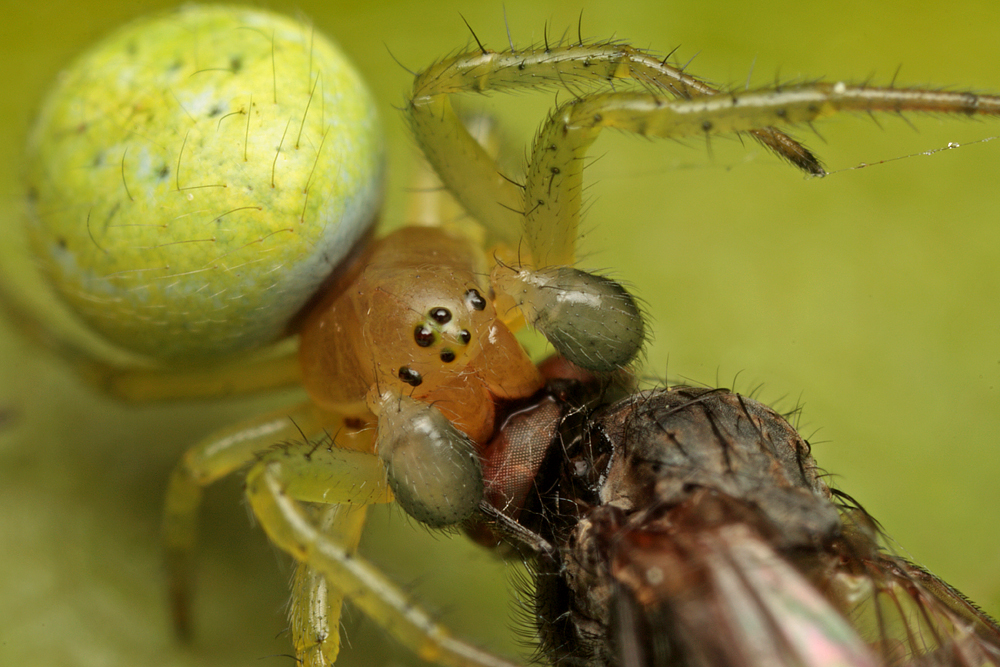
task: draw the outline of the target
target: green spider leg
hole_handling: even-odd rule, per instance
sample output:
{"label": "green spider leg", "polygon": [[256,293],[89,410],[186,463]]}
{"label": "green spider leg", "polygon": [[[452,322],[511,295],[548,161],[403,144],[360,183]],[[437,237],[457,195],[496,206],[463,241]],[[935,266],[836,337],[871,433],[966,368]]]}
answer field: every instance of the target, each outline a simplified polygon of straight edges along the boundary
{"label": "green spider leg", "polygon": [[[574,91],[576,87],[631,79],[660,94],[685,99],[717,95],[720,91],[650,55],[619,43],[580,44],[494,53],[485,49],[443,60],[417,75],[408,109],[411,127],[430,164],[461,205],[484,226],[498,262],[490,278],[500,313],[517,313],[542,333],[565,358],[591,371],[610,372],[635,361],[648,335],[638,304],[625,288],[613,280],[572,268],[580,213],[584,152],[597,134],[579,143],[569,137],[555,138],[545,131],[557,120],[551,116],[538,140],[549,140],[549,154],[541,157],[536,146],[523,187],[502,174],[494,159],[468,131],[451,106],[450,94],[558,86]],[[816,158],[788,136],[764,125],[750,129],[750,134],[784,158],[811,173],[823,173]]]}
{"label": "green spider leg", "polygon": [[[288,614],[293,642],[297,658],[302,667],[329,667],[335,663],[340,649],[339,622],[344,595],[342,591],[329,583],[324,575],[301,561],[296,568],[292,586],[292,595]],[[333,505],[322,505],[314,504],[309,507],[313,521],[321,532],[330,540],[340,545],[348,555],[357,551],[367,513],[367,506]]]}
{"label": "green spider leg", "polygon": [[131,402],[147,402],[171,400],[232,397],[271,391],[301,384],[301,375],[295,352],[282,353],[276,350],[274,354],[254,355],[244,359],[206,368],[159,368],[147,369],[123,367],[98,360],[77,357],[73,364],[81,377],[103,392],[118,399]]}
{"label": "green spider leg", "polygon": [[[580,209],[579,185],[566,196],[557,197],[564,203],[556,217],[539,215],[523,188],[496,171],[495,162],[465,130],[448,97],[457,93],[507,91],[522,88],[573,88],[601,84],[612,87],[615,81],[633,80],[655,93],[681,99],[720,94],[720,90],[650,54],[622,43],[578,44],[495,52],[484,49],[440,61],[416,76],[408,111],[413,132],[430,163],[468,212],[485,226],[495,239],[515,245],[523,231],[535,266],[573,265]],[[750,135],[781,157],[811,174],[824,173],[817,159],[799,143],[775,129],[761,125],[750,129]],[[575,181],[579,181],[583,166],[582,160],[560,165]],[[540,178],[532,168],[527,182]]]}
{"label": "green spider leg", "polygon": [[[442,61],[417,75],[408,109],[413,130],[428,159],[457,200],[497,238],[510,245],[511,230],[520,229],[529,258],[519,253],[518,267],[501,256],[490,280],[498,299],[498,310],[516,309],[569,360],[592,371],[610,371],[630,363],[637,357],[646,337],[642,315],[629,293],[615,281],[572,268],[583,193],[582,178],[587,150],[604,128],[614,128],[647,137],[676,139],[747,133],[794,165],[813,175],[826,174],[814,156],[775,127],[810,124],[816,119],[847,111],[867,113],[917,111],[961,114],[1000,115],[1000,97],[968,93],[818,82],[758,91],[722,92],[631,47],[613,43],[536,48],[496,53],[483,48]],[[454,93],[560,86],[574,93],[574,98],[558,107],[547,119],[534,142],[523,186],[503,176],[459,122],[449,99]],[[642,90],[614,90],[616,81],[629,79],[642,84]],[[577,92],[588,84],[605,86],[602,92]]]}
{"label": "green spider leg", "polygon": [[[581,204],[582,180],[585,152],[603,128],[612,127],[648,137],[668,138],[705,137],[715,134],[747,132],[771,150],[808,173],[821,176],[825,173],[814,156],[775,126],[806,125],[819,118],[841,112],[887,112],[920,111],[969,115],[1000,113],[1000,97],[966,93],[819,82],[760,91],[722,92],[642,51],[618,43],[580,44],[495,52],[484,48],[443,60],[416,76],[409,111],[412,128],[428,159],[464,207],[497,237],[509,239],[514,230],[521,230],[535,267],[573,264]],[[497,173],[493,162],[462,129],[449,100],[451,94],[556,87],[565,88],[577,96],[550,115],[535,141],[523,187]],[[615,83],[629,78],[645,87],[643,92],[613,90]],[[599,83],[613,91],[594,94],[576,91]]]}
{"label": "green spider leg", "polygon": [[[307,503],[325,500],[344,503],[365,499],[367,494],[387,493],[384,477],[362,477],[343,456],[343,451],[301,443],[270,454],[256,464],[247,477],[246,493],[257,520],[273,542],[309,568],[308,577],[314,572],[336,587],[342,595],[423,660],[451,667],[515,667],[513,663],[492,655],[453,637],[426,612],[414,604],[411,598],[373,566],[336,540],[312,514]],[[380,468],[377,458],[371,455],[366,455]],[[331,480],[342,480],[331,490]]]}
{"label": "green spider leg", "polygon": [[649,137],[674,139],[751,131],[758,128],[786,125],[806,125],[821,118],[844,112],[874,112],[929,111],[946,113],[1000,115],[1000,97],[958,92],[911,90],[818,82],[773,90],[753,91],[699,97],[689,100],[668,100],[656,93],[616,92],[586,96],[564,104],[552,114],[535,141],[524,193],[526,227],[532,247],[550,242],[566,245],[559,232],[579,216],[582,168],[586,151],[604,128],[614,128]]}
{"label": "green spider leg", "polygon": [[[512,664],[454,638],[376,568],[355,554],[364,525],[366,505],[393,502],[382,461],[372,451],[372,425],[346,427],[349,416],[323,412],[308,402],[216,433],[188,450],[169,480],[162,533],[166,552],[174,619],[181,635],[190,635],[190,584],[198,514],[205,486],[251,463],[245,491],[255,515],[272,542],[298,560],[289,615],[295,653],[305,667],[334,665],[339,649],[339,621],[343,599],[348,599],[423,659],[457,667],[512,667]],[[305,440],[301,434],[335,433]]]}
{"label": "green spider leg", "polygon": [[[295,460],[291,468],[301,482],[323,485],[329,492],[325,505],[310,507],[313,520],[328,539],[341,545],[345,552],[354,555],[363,530],[366,504],[391,502],[392,497],[386,488],[381,462],[371,453],[371,425],[346,426],[348,416],[323,412],[309,402],[281,410],[215,433],[188,450],[170,477],[162,529],[174,622],[180,635],[191,635],[190,593],[198,517],[204,487],[254,462]],[[332,665],[339,650],[339,622],[343,595],[340,589],[304,564],[296,570],[289,616],[294,646],[305,666]],[[302,433],[338,432],[336,447],[321,448],[314,444],[301,445]]]}
{"label": "green spider leg", "polygon": [[310,403],[304,403],[288,409],[281,409],[214,433],[187,450],[172,473],[168,483],[161,534],[164,547],[174,624],[181,636],[191,635],[190,605],[194,552],[197,539],[199,512],[205,487],[255,461],[277,443],[291,441],[302,436],[300,428],[308,432],[319,432],[328,418]]}
{"label": "green spider leg", "polygon": [[[301,374],[295,352],[290,346],[278,344],[269,349],[214,365],[170,367],[156,366],[155,362],[104,349],[109,346],[101,341],[88,340],[88,334],[44,314],[48,309],[32,303],[21,293],[23,286],[3,267],[0,271],[0,313],[25,336],[63,361],[83,380],[100,391],[117,399],[132,402],[149,402],[161,400],[211,398],[253,394],[301,384]],[[3,264],[9,264],[5,255]]]}

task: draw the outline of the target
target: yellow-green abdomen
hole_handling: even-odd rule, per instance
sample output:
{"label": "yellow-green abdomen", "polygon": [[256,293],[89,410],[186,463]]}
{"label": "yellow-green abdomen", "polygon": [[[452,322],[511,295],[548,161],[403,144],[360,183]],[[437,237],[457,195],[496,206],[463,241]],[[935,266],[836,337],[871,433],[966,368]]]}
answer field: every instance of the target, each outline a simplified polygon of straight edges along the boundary
{"label": "yellow-green abdomen", "polygon": [[60,75],[29,140],[28,191],[30,212],[29,231],[36,254],[59,293],[82,318],[107,338],[128,349],[167,359],[206,359],[266,345],[281,335],[288,321],[373,222],[380,201],[383,152],[375,106],[360,77],[334,45],[308,25],[266,12],[246,8],[189,6],[169,14],[131,24],[101,42]]}

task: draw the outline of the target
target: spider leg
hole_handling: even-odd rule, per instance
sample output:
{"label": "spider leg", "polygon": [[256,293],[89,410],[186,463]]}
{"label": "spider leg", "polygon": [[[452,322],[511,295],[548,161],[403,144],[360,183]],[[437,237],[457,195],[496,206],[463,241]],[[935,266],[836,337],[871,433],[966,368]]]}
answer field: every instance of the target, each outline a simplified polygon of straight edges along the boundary
{"label": "spider leg", "polygon": [[572,260],[581,203],[583,160],[586,151],[602,129],[610,127],[635,133],[645,137],[676,138],[740,132],[785,125],[805,124],[820,118],[843,112],[887,112],[918,111],[972,115],[1000,115],[1000,96],[978,95],[964,92],[912,90],[820,82],[775,90],[755,91],[698,97],[688,100],[669,100],[656,93],[621,92],[590,95],[566,103],[552,114],[535,141],[525,189],[525,235],[537,265],[564,264]]}
{"label": "spider leg", "polygon": [[294,352],[286,348],[270,349],[260,354],[244,356],[237,361],[215,366],[150,367],[116,349],[106,351],[107,342],[91,340],[92,334],[81,332],[50,316],[44,303],[33,304],[18,280],[4,267],[0,272],[0,313],[30,339],[66,362],[90,385],[110,396],[132,402],[244,395],[292,386],[300,382],[300,373]]}
{"label": "spider leg", "polygon": [[[261,453],[281,442],[301,440],[301,433],[319,433],[326,429],[343,428],[344,416],[322,411],[309,402],[294,407],[280,410],[214,433],[187,451],[171,475],[167,489],[161,533],[164,546],[173,618],[178,634],[189,637],[191,631],[190,608],[194,548],[197,540],[198,515],[204,487],[258,459]],[[338,437],[338,444],[371,451],[371,430],[345,430]]]}
{"label": "spider leg", "polygon": [[[602,86],[613,87],[616,81],[632,80],[653,93],[685,99],[722,94],[720,90],[648,53],[618,42],[603,42],[531,48],[498,52],[484,49],[440,61],[416,76],[407,114],[414,134],[434,169],[467,211],[499,239],[510,239],[511,230],[520,229],[524,214],[532,209],[531,202],[525,207],[522,189],[499,172],[494,160],[466,130],[451,104],[449,95],[472,92],[508,91],[520,88],[569,88]],[[824,173],[817,159],[798,142],[773,128],[761,126],[749,130],[754,138],[781,157],[806,172],[818,175]],[[551,262],[536,256],[533,265],[573,264],[571,244],[567,253],[560,249],[552,253]],[[576,241],[576,225],[573,221],[563,235]]]}
{"label": "spider leg", "polygon": [[[595,85],[613,89],[615,80],[633,80],[655,93],[686,99],[717,95],[720,91],[647,53],[619,43],[608,42],[493,52],[484,48],[436,63],[416,77],[408,111],[411,127],[431,166],[459,203],[486,228],[488,237],[517,249],[516,269],[510,256],[494,251],[501,269],[491,279],[502,313],[519,312],[510,322],[518,322],[521,316],[542,332],[564,357],[585,368],[603,373],[629,364],[638,354],[647,336],[644,321],[635,300],[616,281],[573,269],[579,214],[579,183],[583,162],[576,157],[557,166],[533,158],[527,189],[504,175],[481,137],[473,137],[451,106],[452,93],[546,87],[576,88]],[[752,128],[755,138],[792,163],[812,173],[823,173],[818,161],[793,139],[769,127]],[[548,211],[530,186],[539,168],[550,168],[552,175],[567,171],[565,183],[574,190],[549,190]],[[579,150],[581,159],[590,138]],[[518,229],[521,237],[510,236]]]}
{"label": "spider leg", "polygon": [[[322,574],[301,561],[296,568],[292,586],[292,595],[288,614],[296,656],[302,667],[329,667],[335,663],[339,653],[340,643],[339,622],[344,595],[339,589],[330,585]],[[328,539],[342,545],[347,553],[356,552],[365,522],[367,506],[331,505],[311,505],[313,519]]]}
{"label": "spider leg", "polygon": [[495,159],[468,131],[454,109],[447,95],[436,94],[411,100],[409,118],[412,132],[421,146],[427,159],[445,185],[468,213],[484,227],[490,236],[514,246],[521,227],[523,193],[519,186],[507,178],[498,170]]}
{"label": "spider leg", "polygon": [[[362,504],[390,498],[381,464],[375,455],[330,448],[318,448],[300,443],[270,453],[254,466],[247,478],[246,493],[254,513],[264,530],[276,545],[322,576],[343,595],[422,659],[455,667],[512,667],[512,663],[496,657],[454,638],[377,569],[328,535],[302,501]],[[331,486],[331,479],[340,482]]]}

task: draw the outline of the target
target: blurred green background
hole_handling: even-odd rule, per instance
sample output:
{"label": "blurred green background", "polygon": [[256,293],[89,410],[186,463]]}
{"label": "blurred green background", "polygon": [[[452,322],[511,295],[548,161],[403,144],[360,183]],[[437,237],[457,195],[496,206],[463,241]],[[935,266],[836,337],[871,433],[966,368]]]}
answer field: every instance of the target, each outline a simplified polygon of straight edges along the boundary
{"label": "blurred green background", "polygon": [[[800,424],[822,466],[882,522],[906,554],[996,613],[1000,611],[1000,326],[1000,231],[996,182],[1000,140],[808,181],[757,148],[734,141],[648,142],[614,133],[597,141],[587,176],[592,206],[584,225],[586,266],[612,268],[646,300],[656,336],[645,368],[652,376],[731,386],[787,409],[803,405]],[[0,321],[0,613],[0,665],[290,665],[283,610],[291,567],[248,521],[237,479],[220,485],[208,496],[194,646],[178,647],[168,627],[157,539],[161,495],[169,469],[185,447],[207,432],[293,397],[131,408],[96,395]],[[758,85],[817,77],[888,82],[900,66],[897,82],[1000,91],[1000,10],[993,1],[808,3],[768,0],[749,13],[738,2],[640,1],[615,9],[608,2],[525,0],[476,3],[338,2],[267,3],[268,8],[305,14],[343,45],[369,80],[385,113],[392,167],[386,222],[399,225],[414,150],[399,112],[410,78],[389,53],[414,70],[470,41],[460,12],[491,48],[505,48],[504,10],[514,42],[522,46],[575,28],[580,15],[585,36],[616,37],[693,61],[689,70],[724,86]],[[27,127],[45,89],[63,66],[84,47],[130,17],[172,4],[133,0],[82,5],[74,2],[4,3],[0,32],[0,194],[4,224],[20,225],[22,145]],[[505,654],[524,654],[510,628],[512,569],[462,540],[428,534],[395,511],[377,511],[362,549],[462,635]],[[906,120],[844,116],[798,132],[835,170],[1000,134],[1000,123],[910,115]],[[348,617],[344,665],[420,664],[355,612]],[[494,108],[513,138],[526,142],[555,97],[547,94],[497,98]]]}

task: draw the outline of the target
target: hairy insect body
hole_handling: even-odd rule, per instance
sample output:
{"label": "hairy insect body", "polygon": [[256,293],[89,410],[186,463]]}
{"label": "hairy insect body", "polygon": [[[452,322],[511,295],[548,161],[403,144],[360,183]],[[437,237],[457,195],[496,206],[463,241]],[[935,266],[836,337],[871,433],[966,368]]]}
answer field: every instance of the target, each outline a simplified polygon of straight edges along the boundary
{"label": "hairy insect body", "polygon": [[[774,598],[789,606],[794,599],[823,622],[815,636],[794,638],[801,642],[792,648],[806,659],[821,643],[845,665],[875,665],[859,639],[844,643],[839,638],[852,636],[849,626],[809,584],[775,554],[829,543],[840,531],[840,517],[809,453],[809,447],[785,421],[761,404],[726,393],[707,395],[695,402],[690,394],[681,391],[655,396],[638,395],[610,411],[586,447],[613,447],[604,481],[593,488],[603,506],[575,528],[570,538],[578,548],[565,561],[582,596],[593,604],[582,616],[589,619],[620,618],[618,604],[632,606],[637,617],[666,631],[667,637],[648,636],[650,645],[637,649],[650,658],[648,664],[661,664],[654,656],[667,649],[692,657],[686,664],[739,664],[738,653],[747,649],[768,652],[781,665],[784,647],[763,645],[775,638],[767,634],[754,637],[767,623],[766,611],[748,605],[701,628],[699,617],[721,605],[729,593],[738,608],[740,591],[727,578],[727,568],[766,569],[774,575]],[[610,548],[613,552],[609,570],[602,566],[596,582],[585,564],[604,557]],[[619,601],[607,588],[615,580],[628,588]],[[659,626],[658,619],[676,612],[675,623]],[[582,593],[606,588],[604,595]],[[602,654],[608,648],[604,643],[594,649]],[[617,636],[608,627],[601,636]],[[717,622],[727,620],[724,632]]]}
{"label": "hairy insect body", "polygon": [[[544,652],[554,664],[636,667],[750,665],[849,665],[856,667],[895,665],[1000,665],[1000,627],[952,588],[918,567],[883,550],[876,522],[845,494],[828,489],[804,439],[780,415],[753,400],[724,391],[680,387],[637,394],[596,410],[578,399],[567,401],[557,429],[547,431],[557,455],[549,454],[528,473],[533,491],[523,493],[524,478],[493,476],[494,466],[487,464],[489,496],[501,520],[494,524],[511,541],[536,556],[536,621]],[[553,425],[550,402],[542,401],[527,417],[531,425],[505,433],[505,457],[515,457],[519,449],[539,450],[537,435]],[[520,492],[514,504],[494,503],[510,487]]]}

